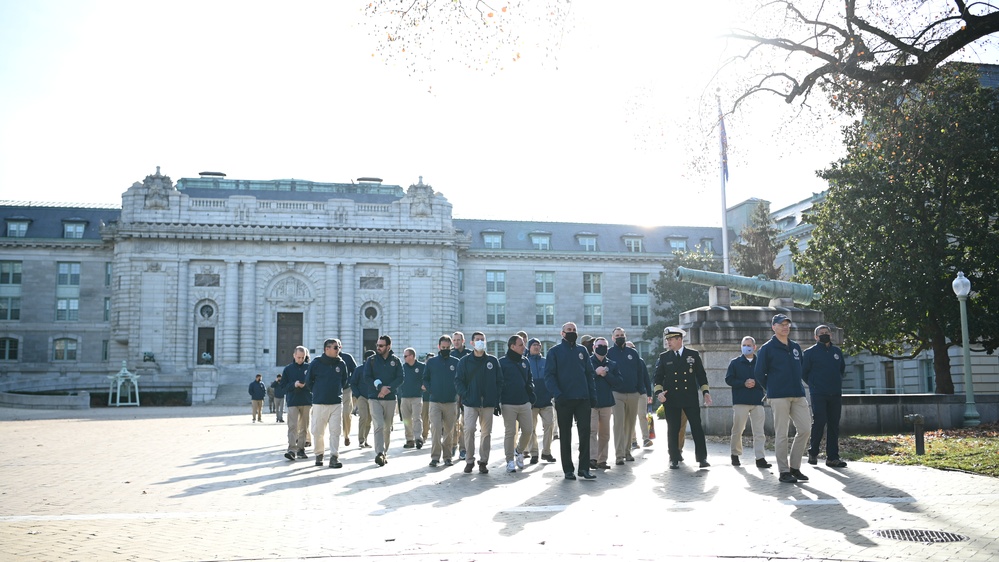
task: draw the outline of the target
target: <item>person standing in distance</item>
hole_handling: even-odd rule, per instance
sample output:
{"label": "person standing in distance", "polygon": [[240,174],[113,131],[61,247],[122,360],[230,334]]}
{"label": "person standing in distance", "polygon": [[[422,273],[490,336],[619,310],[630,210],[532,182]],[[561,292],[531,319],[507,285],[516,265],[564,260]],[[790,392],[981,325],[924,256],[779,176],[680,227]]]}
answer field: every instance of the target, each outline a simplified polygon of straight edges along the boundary
{"label": "person standing in distance", "polygon": [[[792,320],[784,314],[775,314],[772,319],[772,329],[775,335],[759,348],[754,373],[757,382],[766,392],[774,417],[775,439],[775,452],[779,474],[779,482],[792,483],[809,480],[800,470],[800,465],[810,434],[811,417],[802,382],[802,352],[800,346],[789,338]],[[790,422],[794,424],[796,433],[788,454],[788,431]]]}
{"label": "person standing in distance", "polygon": [[251,418],[254,423],[258,421],[262,422],[262,409],[263,401],[267,394],[267,390],[265,386],[262,382],[262,375],[258,373],[248,387],[248,391],[251,398]]}
{"label": "person standing in distance", "polygon": [[808,451],[808,464],[816,465],[820,442],[826,432],[826,465],[833,468],[843,468],[848,465],[840,459],[838,441],[842,402],[842,382],[845,371],[845,360],[841,349],[832,344],[831,331],[827,325],[820,325],[813,331],[817,343],[803,352],[802,369],[802,380],[808,385],[813,418],[811,429],[811,445]]}
{"label": "person standing in distance", "polygon": [[[561,435],[560,442],[561,461],[565,479],[576,480],[576,474],[587,480],[597,478],[589,470],[590,448],[590,406],[596,404],[595,374],[586,348],[576,343],[577,335],[577,326],[572,322],[566,322],[561,329],[562,341],[551,348],[546,356],[545,369],[545,384],[554,400],[558,426]],[[574,419],[577,427],[578,451],[578,473],[573,465],[571,430]]]}

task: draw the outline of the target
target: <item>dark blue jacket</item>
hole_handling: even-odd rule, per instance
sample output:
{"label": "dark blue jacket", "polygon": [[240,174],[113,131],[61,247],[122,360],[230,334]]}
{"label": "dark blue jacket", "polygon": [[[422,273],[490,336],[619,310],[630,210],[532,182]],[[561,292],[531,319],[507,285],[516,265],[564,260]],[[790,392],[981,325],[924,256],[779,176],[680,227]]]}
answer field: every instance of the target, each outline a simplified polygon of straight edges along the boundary
{"label": "dark blue jacket", "polygon": [[530,367],[534,385],[534,390],[536,398],[532,406],[538,408],[551,407],[553,398],[545,383],[545,358],[542,354],[534,355],[527,354],[526,358]]}
{"label": "dark blue jacket", "polygon": [[270,386],[273,390],[275,398],[284,398],[285,394],[285,389],[283,385],[283,381],[276,380],[272,382]]}
{"label": "dark blue jacket", "polygon": [[842,352],[838,347],[831,345],[827,347],[821,343],[817,343],[803,352],[802,369],[802,379],[809,387],[810,395],[833,396],[842,396],[842,382],[845,371],[845,360]]}
{"label": "dark blue jacket", "polygon": [[427,361],[422,383],[429,391],[429,401],[441,403],[455,403],[457,395],[455,380],[459,364],[459,360],[453,357],[446,359],[440,356],[436,356]]}
{"label": "dark blue jacket", "polygon": [[732,387],[732,404],[762,405],[765,394],[761,385],[757,384],[752,388],[746,388],[745,384],[748,379],[755,379],[754,369],[756,359],[749,360],[743,354],[730,361],[725,378],[725,382]]}
{"label": "dark blue jacket", "polygon": [[788,340],[788,345],[782,344],[775,335],[758,350],[754,368],[754,376],[766,391],[768,398],[805,397],[802,381],[802,352],[800,346],[792,340]]}
{"label": "dark blue jacket", "polygon": [[374,391],[372,383],[365,377],[365,363],[361,363],[353,372],[349,380],[349,385],[352,391],[352,395],[356,398],[366,398]]}
{"label": "dark blue jacket", "polygon": [[503,375],[497,358],[487,353],[478,358],[474,353],[465,356],[459,362],[455,384],[457,393],[462,399],[462,405],[477,408],[492,408],[500,405],[500,397],[503,385]]}
{"label": "dark blue jacket", "polygon": [[312,398],[313,404],[341,404],[343,389],[347,386],[349,377],[349,370],[345,361],[338,357],[334,359],[322,354],[312,361],[307,374],[306,385],[312,392]]}
{"label": "dark blue jacket", "polygon": [[607,358],[616,363],[622,380],[621,384],[616,390],[622,393],[648,393],[649,382],[648,371],[643,360],[637,350],[624,346],[619,346],[615,344],[608,349]]}
{"label": "dark blue jacket", "polygon": [[586,348],[577,344],[571,346],[563,339],[560,343],[552,347],[546,356],[545,367],[545,384],[556,403],[561,399],[589,399],[593,404],[596,400],[594,374]]}
{"label": "dark blue jacket", "polygon": [[499,359],[499,363],[502,370],[503,380],[503,386],[501,394],[501,404],[521,405],[531,403],[534,392],[534,385],[528,362],[522,355],[512,350],[508,350],[505,356]]}
{"label": "dark blue jacket", "polygon": [[[373,391],[368,394],[368,399],[396,400],[398,391],[403,383],[404,378],[402,368],[402,361],[390,350],[386,358],[377,353],[366,361],[364,376],[372,385]],[[390,392],[380,399],[378,394],[384,386],[390,387]]]}
{"label": "dark blue jacket", "polygon": [[400,389],[398,389],[399,396],[403,398],[411,398],[422,397],[423,376],[427,366],[423,363],[416,360],[412,366],[410,366],[403,360],[402,367],[404,379]]}
{"label": "dark blue jacket", "polygon": [[255,380],[250,383],[248,390],[252,400],[263,400],[266,396],[266,388],[262,381],[257,381]]}
{"label": "dark blue jacket", "polygon": [[306,383],[306,374],[310,364],[303,362],[300,366],[294,361],[285,367],[282,373],[282,384],[285,390],[286,400],[287,407],[306,406],[312,406],[312,396],[311,392],[307,387],[299,388],[295,388],[295,381]]}
{"label": "dark blue jacket", "polygon": [[345,352],[341,349],[339,356],[346,363],[348,370],[348,377],[344,389],[350,388],[350,377],[357,368],[357,365],[354,358],[350,354]]}
{"label": "dark blue jacket", "polygon": [[[612,393],[616,391],[620,392],[624,382],[617,363],[605,357],[603,360],[599,360],[596,354],[590,356],[590,362],[594,370],[596,401],[592,406],[598,408],[612,407],[617,403]],[[601,366],[608,367],[608,373],[603,377],[596,374],[596,368]]]}

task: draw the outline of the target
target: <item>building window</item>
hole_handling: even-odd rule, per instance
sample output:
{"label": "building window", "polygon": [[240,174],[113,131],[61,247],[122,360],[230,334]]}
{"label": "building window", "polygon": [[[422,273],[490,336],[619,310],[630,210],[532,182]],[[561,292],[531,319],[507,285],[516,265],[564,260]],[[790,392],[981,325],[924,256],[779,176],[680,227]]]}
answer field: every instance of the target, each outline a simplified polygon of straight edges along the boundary
{"label": "building window", "polygon": [[502,234],[496,233],[488,233],[483,235],[484,245],[486,249],[502,249]]}
{"label": "building window", "polygon": [[22,262],[18,261],[0,261],[0,285],[20,285],[22,276]]}
{"label": "building window", "polygon": [[596,250],[597,240],[595,236],[581,236],[577,238],[583,252],[595,252]]}
{"label": "building window", "polygon": [[700,246],[702,251],[708,253],[714,253],[714,248],[713,239],[704,238],[700,242]]}
{"label": "building window", "polygon": [[102,345],[101,349],[102,349],[101,353],[102,361],[109,361],[109,340],[102,340]]}
{"label": "building window", "polygon": [[458,321],[459,325],[463,325],[465,321],[465,302],[458,302]]}
{"label": "building window", "polygon": [[626,238],[624,239],[626,250],[627,252],[638,253],[643,252],[643,246],[641,238]]}
{"label": "building window", "polygon": [[598,272],[583,272],[583,294],[601,294],[601,286],[602,274]]}
{"label": "building window", "polygon": [[539,271],[535,273],[536,293],[541,293],[550,294],[554,293],[554,279],[555,273],[553,272]]}
{"label": "building window", "polygon": [[105,322],[110,321],[111,311],[111,297],[104,297],[104,312],[103,319]]}
{"label": "building window", "polygon": [[26,234],[28,226],[28,221],[7,221],[7,237],[16,238],[21,238],[26,237]]}
{"label": "building window", "polygon": [[79,299],[71,298],[61,298],[57,300],[57,308],[56,321],[79,321]]}
{"label": "building window", "polygon": [[506,346],[506,340],[497,340],[495,341],[487,341],[487,353],[497,357],[501,357],[505,356],[507,347]]}
{"label": "building window", "polygon": [[672,253],[683,252],[687,250],[686,239],[669,239],[670,250]]}
{"label": "building window", "polygon": [[54,346],[53,359],[56,361],[76,361],[77,357],[77,342],[75,339],[65,338],[54,340]]}
{"label": "building window", "polygon": [[16,338],[0,338],[0,360],[15,361],[18,359],[18,341]]}
{"label": "building window", "polygon": [[505,271],[491,271],[486,271],[486,291],[489,293],[505,293]]}
{"label": "building window", "polygon": [[631,326],[646,326],[649,322],[649,307],[646,305],[631,305]]}
{"label": "building window", "polygon": [[465,287],[465,282],[464,269],[458,269],[457,273],[458,279],[458,291],[464,291]]}
{"label": "building window", "polygon": [[633,295],[644,295],[648,294],[648,279],[649,275],[646,273],[630,273],[630,293]]}
{"label": "building window", "polygon": [[105,287],[111,287],[112,283],[113,275],[112,276],[113,270],[113,266],[112,262],[106,262],[105,265],[105,282],[104,280]]}
{"label": "building window", "polygon": [[76,262],[60,262],[58,265],[58,285],[67,286],[80,286],[80,263]]}
{"label": "building window", "polygon": [[641,341],[634,342],[636,351],[640,354],[640,357],[644,358],[649,356],[651,352],[651,345],[649,342]]}
{"label": "building window", "polygon": [[583,325],[602,325],[602,305],[596,304],[584,304],[584,314]]}
{"label": "building window", "polygon": [[496,303],[494,304],[487,304],[487,315],[486,323],[490,325],[506,325],[505,310],[505,303]]}
{"label": "building window", "polygon": [[531,235],[532,245],[535,250],[551,250],[551,244],[550,235],[534,234],[536,235]]}
{"label": "building window", "polygon": [[64,228],[64,238],[73,239],[82,239],[84,234],[85,223],[79,222],[66,222],[63,224]]}
{"label": "building window", "polygon": [[536,304],[536,325],[543,325],[554,326],[554,304]]}
{"label": "building window", "polygon": [[20,320],[20,297],[0,297],[0,320]]}

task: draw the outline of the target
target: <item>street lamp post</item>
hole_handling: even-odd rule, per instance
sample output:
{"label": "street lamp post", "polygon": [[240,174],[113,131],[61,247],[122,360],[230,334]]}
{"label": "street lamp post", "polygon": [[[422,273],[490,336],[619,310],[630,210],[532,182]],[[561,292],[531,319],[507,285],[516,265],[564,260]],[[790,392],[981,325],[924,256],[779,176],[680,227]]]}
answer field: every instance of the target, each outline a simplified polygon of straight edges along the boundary
{"label": "street lamp post", "polygon": [[980,423],[980,416],[976,408],[971,370],[969,334],[966,305],[967,298],[971,290],[971,283],[962,272],[958,272],[956,279],[952,282],[952,287],[959,300],[963,347],[963,364],[964,382],[966,397],[966,406],[963,423],[963,427],[977,427]]}

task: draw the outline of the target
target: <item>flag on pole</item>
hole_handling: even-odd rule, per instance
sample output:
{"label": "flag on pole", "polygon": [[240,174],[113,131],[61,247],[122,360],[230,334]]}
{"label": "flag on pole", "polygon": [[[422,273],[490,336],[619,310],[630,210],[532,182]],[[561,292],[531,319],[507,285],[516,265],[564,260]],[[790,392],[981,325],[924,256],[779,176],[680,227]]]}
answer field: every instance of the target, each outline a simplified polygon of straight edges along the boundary
{"label": "flag on pole", "polygon": [[723,115],[719,98],[718,104],[720,135],[721,162],[723,178],[726,182],[729,177],[727,159],[727,136],[724,121],[724,115]]}

